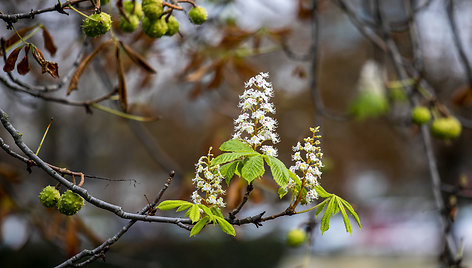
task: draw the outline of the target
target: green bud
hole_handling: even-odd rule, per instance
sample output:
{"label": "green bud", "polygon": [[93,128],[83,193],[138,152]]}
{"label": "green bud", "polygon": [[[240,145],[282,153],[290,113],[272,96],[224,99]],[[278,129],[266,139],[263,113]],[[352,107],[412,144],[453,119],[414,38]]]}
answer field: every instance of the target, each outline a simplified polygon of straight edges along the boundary
{"label": "green bud", "polygon": [[162,0],[143,0],[142,3],[142,9],[144,13],[144,16],[149,18],[151,20],[157,20],[162,15],[163,11],[163,9]]}
{"label": "green bud", "polygon": [[70,216],[75,214],[82,208],[84,204],[84,200],[81,196],[76,193],[72,192],[71,190],[67,190],[61,197],[57,205],[60,213]]}
{"label": "green bud", "polygon": [[[123,8],[127,15],[134,15],[138,17],[140,20],[143,16],[143,12],[142,8],[141,3],[140,3],[136,1],[134,5],[132,1],[126,1],[124,2],[123,3]],[[133,9],[134,6],[134,13],[132,13]]]}
{"label": "green bud", "polygon": [[139,25],[139,20],[138,16],[134,15],[128,15],[129,22],[123,17],[121,17],[119,28],[125,32],[134,32],[137,28]]}
{"label": "green bud", "polygon": [[454,139],[460,136],[461,131],[462,127],[460,122],[454,117],[446,117],[444,118],[439,118],[434,120],[431,126],[430,130],[432,135],[437,138],[449,140],[450,139]]}
{"label": "green bud", "polygon": [[426,123],[430,121],[431,117],[431,114],[428,108],[423,106],[416,106],[412,111],[411,115],[412,121],[416,124],[421,125]]}
{"label": "green bud", "polygon": [[168,29],[166,33],[166,35],[171,36],[175,34],[179,31],[179,23],[175,17],[174,16],[170,16],[167,22]]}
{"label": "green bud", "polygon": [[83,21],[82,27],[85,34],[90,37],[97,37],[106,33],[110,30],[112,21],[111,20],[111,16],[104,12],[100,12],[102,13],[95,13],[91,15]]}
{"label": "green bud", "polygon": [[145,16],[142,21],[142,27],[145,34],[153,38],[158,38],[163,36],[167,32],[168,28],[166,21],[165,23],[165,19],[163,16],[161,19],[155,20],[154,21]]}
{"label": "green bud", "polygon": [[304,230],[300,229],[293,229],[289,231],[287,235],[287,241],[286,239],[287,245],[289,245],[291,247],[297,247],[301,245],[305,242],[306,238],[306,233]]}
{"label": "green bud", "polygon": [[206,10],[202,7],[198,6],[193,8],[188,12],[188,15],[191,21],[195,24],[200,24],[204,23],[207,19],[207,15]]}
{"label": "green bud", "polygon": [[61,196],[60,195],[59,191],[53,186],[48,186],[44,188],[39,195],[40,202],[46,207],[50,208],[55,207],[57,203]]}

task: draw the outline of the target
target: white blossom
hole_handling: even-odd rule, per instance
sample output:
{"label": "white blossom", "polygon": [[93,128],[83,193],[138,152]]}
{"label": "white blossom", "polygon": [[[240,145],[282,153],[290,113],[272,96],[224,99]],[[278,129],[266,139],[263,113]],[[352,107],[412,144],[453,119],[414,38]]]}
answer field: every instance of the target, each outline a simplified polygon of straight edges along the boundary
{"label": "white blossom", "polygon": [[[322,173],[321,170],[322,164],[321,159],[323,155],[321,152],[321,147],[317,146],[320,144],[319,140],[320,136],[316,134],[319,130],[319,127],[315,128],[309,128],[313,135],[304,139],[304,143],[303,145],[299,142],[294,146],[292,148],[294,152],[291,159],[296,163],[289,168],[292,173],[296,174],[300,181],[305,182],[304,184],[307,189],[307,193],[304,200],[306,203],[310,203],[318,198],[317,192],[314,188],[319,185],[318,181],[321,177]],[[298,191],[294,182],[291,180],[286,188],[294,191]],[[302,158],[302,150],[304,154]]]}
{"label": "white blossom", "polygon": [[199,204],[204,204],[210,206],[224,207],[225,205],[221,196],[225,194],[225,192],[221,186],[221,182],[224,179],[222,175],[219,170],[220,166],[218,165],[210,166],[211,156],[210,151],[207,156],[202,156],[199,160],[196,167],[196,172],[195,176],[192,180],[195,185],[197,189],[192,194],[191,198],[194,203]]}
{"label": "white blossom", "polygon": [[[263,143],[268,141],[274,144],[280,142],[279,135],[275,132],[277,127],[277,121],[270,115],[275,113],[274,105],[270,102],[273,92],[272,84],[266,80],[269,76],[268,73],[260,73],[250,79],[245,84],[245,91],[240,97],[239,107],[241,108],[241,114],[234,121],[234,130],[233,139],[238,139],[246,143],[255,149],[263,145]],[[277,152],[274,148],[270,150],[261,148],[262,153],[266,154],[277,155]]]}

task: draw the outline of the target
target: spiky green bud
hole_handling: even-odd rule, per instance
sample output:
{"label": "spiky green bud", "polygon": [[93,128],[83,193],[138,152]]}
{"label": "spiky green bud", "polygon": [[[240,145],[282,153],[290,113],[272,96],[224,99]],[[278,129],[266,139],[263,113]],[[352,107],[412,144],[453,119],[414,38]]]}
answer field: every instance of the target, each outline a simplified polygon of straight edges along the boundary
{"label": "spiky green bud", "polygon": [[40,202],[46,207],[50,208],[55,207],[57,203],[61,196],[58,190],[53,186],[48,186],[44,188],[39,195]]}
{"label": "spiky green bud", "polygon": [[128,15],[129,22],[123,17],[121,17],[119,28],[125,32],[134,32],[137,28],[139,25],[139,20],[138,16],[134,15]]}
{"label": "spiky green bud", "polygon": [[86,18],[83,22],[82,27],[85,34],[90,37],[97,37],[106,33],[110,30],[112,21],[111,20],[111,16],[104,12],[100,12],[102,13],[95,13]]}
{"label": "spiky green bud", "polygon": [[204,23],[207,19],[207,15],[206,10],[202,7],[198,6],[193,8],[188,12],[188,15],[191,21],[195,24],[200,24]]}
{"label": "spiky green bud", "polygon": [[[138,17],[140,20],[143,16],[142,4],[136,1],[134,6],[133,1],[127,1],[123,2],[123,8],[127,15],[134,15]],[[133,6],[134,8],[134,14],[133,11]]]}
{"label": "spiky green bud", "polygon": [[157,20],[162,15],[163,11],[163,9],[162,0],[143,0],[142,3],[142,9],[144,13],[144,16],[149,18],[151,20]]}
{"label": "spiky green bud", "polygon": [[145,16],[142,21],[142,26],[144,33],[153,38],[158,38],[163,36],[167,32],[168,28],[166,21],[165,23],[165,19],[163,16],[161,19],[155,20],[151,20],[147,17]]}
{"label": "spiky green bud", "polygon": [[59,212],[66,215],[70,216],[75,214],[82,208],[84,204],[84,200],[81,196],[76,193],[72,192],[71,190],[67,190],[61,197],[57,205]]}
{"label": "spiky green bud", "polygon": [[174,16],[170,16],[168,19],[167,23],[168,29],[166,33],[166,35],[171,36],[175,34],[179,31],[179,23],[175,17]]}

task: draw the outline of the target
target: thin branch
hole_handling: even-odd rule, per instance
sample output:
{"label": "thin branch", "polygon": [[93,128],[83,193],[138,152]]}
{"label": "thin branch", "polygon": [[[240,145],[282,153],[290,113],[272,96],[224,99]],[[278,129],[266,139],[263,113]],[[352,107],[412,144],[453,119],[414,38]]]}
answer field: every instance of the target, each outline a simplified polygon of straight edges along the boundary
{"label": "thin branch", "polygon": [[382,50],[385,51],[387,50],[387,47],[384,41],[370,28],[360,20],[356,14],[356,12],[347,4],[342,0],[335,0],[334,3],[337,4],[340,9],[349,17],[351,21],[358,30],[363,35]]}
{"label": "thin branch", "polygon": [[229,222],[233,222],[236,216],[240,211],[246,203],[248,201],[250,193],[254,188],[252,184],[248,184],[246,191],[242,200],[238,207],[233,210],[233,211],[229,213]]}
{"label": "thin branch", "polygon": [[319,34],[319,24],[317,6],[317,0],[312,1],[312,11],[311,34],[311,44],[309,56],[310,56],[310,72],[309,87],[312,98],[316,111],[319,115],[323,116],[328,119],[335,121],[344,121],[349,120],[349,116],[340,115],[336,115],[328,111],[324,106],[321,94],[318,88],[317,81],[318,50]]}
{"label": "thin branch", "polygon": [[[99,258],[104,257],[105,253],[109,250],[111,246],[119,240],[138,220],[130,220],[122,229],[113,236],[94,249],[92,250],[84,250],[62,263],[55,267],[62,267],[73,266],[80,267],[92,262]],[[149,204],[142,209],[138,213],[142,215],[146,214],[151,211],[154,215],[153,209],[158,203],[169,186],[176,172],[172,171],[163,187],[160,191],[153,203]],[[90,258],[80,263],[75,263],[82,259],[90,256]]]}
{"label": "thin branch", "polygon": [[160,216],[144,215],[126,212],[120,207],[97,198],[89,194],[86,189],[77,186],[70,182],[53,169],[30,149],[22,140],[22,134],[9,122],[7,114],[0,108],[0,120],[3,126],[11,135],[19,149],[49,175],[67,188],[83,197],[86,201],[95,206],[111,212],[121,218],[139,220],[137,221],[153,222],[172,223],[177,225],[180,223],[190,224],[192,222],[188,219],[182,218],[162,217]]}
{"label": "thin branch", "polygon": [[465,70],[464,70],[466,75],[470,91],[471,89],[472,91],[472,69],[466,55],[462,44],[460,40],[460,34],[459,34],[457,25],[454,18],[454,1],[452,0],[448,0],[447,2],[447,6],[446,10],[447,10],[448,21],[452,31],[453,40],[456,48],[459,54],[461,62]]}
{"label": "thin branch", "polygon": [[23,19],[33,19],[36,15],[49,12],[59,12],[59,13],[68,15],[69,14],[64,11],[64,7],[71,5],[77,4],[77,3],[89,1],[90,0],[71,0],[66,2],[61,5],[59,3],[52,7],[46,8],[44,9],[32,10],[29,12],[13,14],[0,14],[0,19],[4,20],[6,23],[11,24],[16,23],[18,20]]}
{"label": "thin branch", "polygon": [[[445,214],[445,204],[441,192],[441,181],[437,167],[436,161],[432,147],[431,136],[427,126],[423,125],[421,128],[421,135],[428,164],[433,194],[436,206],[439,212],[443,230],[445,237],[449,259],[452,260],[457,261],[458,251],[456,243],[450,231],[451,222],[450,221]],[[375,0],[376,10],[376,14],[380,23],[382,26],[382,33],[388,49],[388,53],[394,65],[394,68],[400,81],[405,81],[408,77],[400,54],[397,47],[392,38],[389,31],[388,26],[385,22],[379,0]],[[410,104],[415,105],[417,101],[411,93],[409,95]],[[402,83],[402,86],[406,92],[412,93],[411,92],[412,88]]]}
{"label": "thin branch", "polygon": [[13,90],[18,92],[25,93],[34,97],[42,99],[46,101],[55,102],[61,104],[73,106],[80,106],[84,107],[88,110],[92,103],[97,103],[105,100],[116,94],[116,90],[114,90],[105,95],[92,100],[84,101],[72,101],[67,99],[54,97],[45,95],[43,93],[30,91],[18,86],[11,83],[4,77],[0,76],[0,82],[9,88]]}

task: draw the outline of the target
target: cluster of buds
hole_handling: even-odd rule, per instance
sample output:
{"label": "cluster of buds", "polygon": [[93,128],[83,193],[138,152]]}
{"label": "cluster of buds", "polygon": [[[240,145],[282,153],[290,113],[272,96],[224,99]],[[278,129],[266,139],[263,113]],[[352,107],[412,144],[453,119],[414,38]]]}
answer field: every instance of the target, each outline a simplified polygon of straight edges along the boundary
{"label": "cluster of buds", "polygon": [[[312,137],[308,137],[304,139],[304,143],[303,145],[299,142],[293,148],[294,153],[292,156],[292,160],[296,163],[288,169],[297,176],[301,183],[301,189],[306,188],[307,190],[306,196],[301,199],[301,203],[309,204],[318,198],[317,192],[314,188],[319,185],[318,181],[321,177],[322,174],[321,169],[323,166],[321,161],[323,154],[322,154],[319,140],[321,136],[316,134],[319,132],[319,127],[309,129],[312,133]],[[289,189],[294,193],[298,193],[299,189],[294,181],[291,178],[287,187]]]}
{"label": "cluster of buds", "polygon": [[266,145],[262,145],[265,141],[269,141],[275,144],[279,142],[279,135],[275,132],[277,125],[277,121],[268,115],[271,114],[275,114],[275,106],[269,101],[273,94],[272,84],[265,79],[269,77],[268,73],[260,73],[249,80],[245,85],[246,90],[240,97],[239,107],[241,108],[242,112],[234,122],[235,125],[233,139],[238,139],[246,143],[255,149],[261,146],[261,150],[264,154],[277,157],[277,149],[272,146]]}
{"label": "cluster of buds", "polygon": [[[196,165],[196,172],[195,176],[192,180],[196,186],[197,190],[194,191],[191,197],[193,202],[197,204],[203,204],[209,207],[217,206],[218,207],[226,207],[222,197],[225,193],[221,186],[221,183],[224,178],[220,172],[220,166],[216,165],[210,166],[210,163],[212,155],[210,152],[211,148],[210,149],[207,156],[202,156],[198,161]],[[200,194],[204,194],[203,198]]]}

